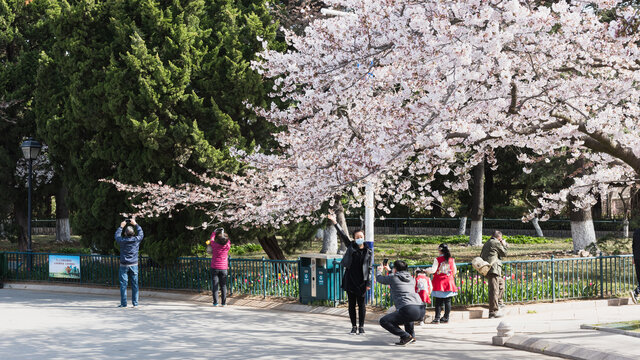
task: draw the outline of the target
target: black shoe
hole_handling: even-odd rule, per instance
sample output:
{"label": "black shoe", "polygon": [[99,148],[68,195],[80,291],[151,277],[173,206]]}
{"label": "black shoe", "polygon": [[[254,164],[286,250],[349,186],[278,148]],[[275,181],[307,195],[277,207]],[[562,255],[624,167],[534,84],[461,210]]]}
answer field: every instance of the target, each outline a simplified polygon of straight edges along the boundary
{"label": "black shoe", "polygon": [[489,314],[489,318],[501,318],[505,315],[503,313],[499,312],[494,312],[496,313],[491,313]]}
{"label": "black shoe", "polygon": [[448,323],[449,319],[447,318],[442,318],[441,320],[440,318],[440,323]]}
{"label": "black shoe", "polygon": [[364,335],[365,333],[364,329],[363,327],[359,327],[358,330],[358,335]]}
{"label": "black shoe", "polygon": [[357,333],[357,327],[355,326],[353,326],[351,331],[350,334],[351,335],[356,335]]}
{"label": "black shoe", "polygon": [[432,323],[430,324],[436,324],[440,323],[440,319],[436,318],[430,322]]}
{"label": "black shoe", "polygon": [[401,338],[399,342],[395,343],[395,345],[402,346],[404,346],[408,344],[413,343],[415,342],[415,338],[408,336],[409,337]]}

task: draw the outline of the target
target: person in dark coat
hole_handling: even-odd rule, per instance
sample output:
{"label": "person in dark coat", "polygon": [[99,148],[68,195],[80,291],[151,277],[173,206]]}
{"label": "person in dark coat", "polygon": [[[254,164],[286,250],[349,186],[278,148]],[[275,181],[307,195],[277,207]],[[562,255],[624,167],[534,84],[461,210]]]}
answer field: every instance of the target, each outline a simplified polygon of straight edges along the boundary
{"label": "person in dark coat", "polygon": [[639,283],[638,287],[634,290],[631,291],[631,298],[634,303],[637,304],[640,293],[640,228],[636,228],[633,234],[632,246],[633,256],[633,260],[635,267],[636,274],[636,278]]}
{"label": "person in dark coat", "polygon": [[[351,335],[361,335],[365,333],[364,326],[366,311],[365,296],[367,291],[371,289],[371,277],[373,262],[373,257],[372,250],[364,245],[364,230],[358,230],[353,233],[354,241],[351,241],[342,229],[337,223],[335,215],[330,214],[327,217],[334,225],[337,231],[338,236],[347,249],[341,262],[341,266],[345,269],[344,276],[342,282],[342,288],[347,292],[349,313],[352,326]],[[358,307],[358,326],[356,326],[356,304]]]}

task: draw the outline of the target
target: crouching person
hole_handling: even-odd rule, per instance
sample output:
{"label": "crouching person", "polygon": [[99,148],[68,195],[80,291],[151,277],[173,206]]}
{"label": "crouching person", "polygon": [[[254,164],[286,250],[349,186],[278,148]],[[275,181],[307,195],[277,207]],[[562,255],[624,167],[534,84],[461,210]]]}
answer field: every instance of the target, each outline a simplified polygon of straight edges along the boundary
{"label": "crouching person", "polygon": [[[392,270],[387,266],[378,266],[376,279],[378,283],[389,285],[390,287],[392,299],[396,307],[396,311],[387,315],[380,319],[380,325],[391,333],[400,337],[400,341],[395,344],[402,346],[415,342],[414,322],[420,321],[424,318],[426,308],[420,297],[415,291],[415,280],[408,271],[407,263],[401,260],[395,260],[392,274],[386,275],[382,274],[383,269],[388,272]],[[400,329],[400,325],[404,325],[404,330]]]}

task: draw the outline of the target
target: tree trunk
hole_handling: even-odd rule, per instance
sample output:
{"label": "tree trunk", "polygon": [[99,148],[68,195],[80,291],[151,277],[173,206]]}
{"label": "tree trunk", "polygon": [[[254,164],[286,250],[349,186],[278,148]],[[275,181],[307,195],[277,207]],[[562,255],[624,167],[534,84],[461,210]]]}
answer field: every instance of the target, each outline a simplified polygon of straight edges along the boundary
{"label": "tree trunk", "polygon": [[27,225],[28,221],[27,212],[27,207],[24,201],[17,200],[14,204],[13,211],[14,209],[14,217],[18,226],[18,247],[19,251],[23,252],[27,250],[28,240],[28,232]]}
{"label": "tree trunk", "polygon": [[259,237],[258,240],[263,249],[267,255],[271,260],[285,260],[284,254],[278,243],[275,235],[272,235],[264,237]]}
{"label": "tree trunk", "polygon": [[602,219],[603,206],[602,202],[602,198],[600,194],[596,194],[596,198],[597,200],[595,205],[593,206],[592,211],[592,219],[594,219],[598,220]]}
{"label": "tree trunk", "polygon": [[460,218],[458,230],[458,235],[465,235],[466,233],[466,229],[467,217],[465,216]]}
{"label": "tree trunk", "polygon": [[629,238],[629,220],[625,217],[624,221],[623,222],[623,234],[622,234],[625,239]]}
{"label": "tree trunk", "polygon": [[431,213],[433,217],[442,217],[444,216],[442,210],[442,203],[438,202],[440,201],[435,200],[434,203],[433,209],[431,212]]}
{"label": "tree trunk", "polygon": [[536,217],[531,220],[531,221],[533,225],[536,232],[536,236],[539,237],[544,237],[543,231],[542,230],[539,224],[539,219]]}
{"label": "tree trunk", "polygon": [[323,244],[320,253],[327,254],[337,254],[338,249],[337,236],[337,231],[333,225],[334,224],[329,224],[324,230]]}
{"label": "tree trunk", "polygon": [[631,219],[638,218],[640,217],[640,191],[638,191],[634,188],[633,187],[630,193],[630,206],[629,210]]}
{"label": "tree trunk", "polygon": [[485,177],[484,160],[474,167],[473,174],[473,205],[471,213],[471,228],[470,232],[469,245],[474,246],[482,246],[483,217],[484,213],[484,181]]}
{"label": "tree trunk", "polygon": [[576,209],[573,204],[573,198],[570,198],[570,211],[571,229],[574,251],[584,250],[589,245],[596,242],[596,237],[592,217],[591,209]]}
{"label": "tree trunk", "polygon": [[493,214],[494,202],[498,197],[496,193],[494,176],[494,172],[490,168],[485,166],[484,179],[483,183],[484,183],[483,189],[484,189],[483,197],[486,197],[486,201],[484,203],[483,215],[486,215],[493,218]]}
{"label": "tree trunk", "polygon": [[[341,228],[347,233],[349,233],[349,230],[347,224],[343,204],[342,206],[341,198],[336,199],[336,205],[334,209],[336,215],[336,219]],[[338,253],[343,255],[346,251],[346,247],[341,240],[339,243],[339,248]]]}
{"label": "tree trunk", "polygon": [[68,192],[66,188],[62,184],[58,189],[55,197],[56,199],[56,242],[62,243],[71,241],[71,232],[69,218],[69,210],[67,202]]}

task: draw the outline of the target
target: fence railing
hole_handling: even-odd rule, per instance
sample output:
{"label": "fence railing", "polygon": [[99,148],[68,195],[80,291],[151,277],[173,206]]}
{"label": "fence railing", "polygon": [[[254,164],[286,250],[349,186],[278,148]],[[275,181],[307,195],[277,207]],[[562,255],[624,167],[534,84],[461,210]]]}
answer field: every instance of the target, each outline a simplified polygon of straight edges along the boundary
{"label": "fence railing", "polygon": [[[517,303],[564,300],[586,298],[623,296],[638,285],[632,260],[632,255],[619,255],[582,258],[554,258],[539,260],[511,261],[503,261],[503,275],[505,279],[505,289],[504,302],[509,303]],[[452,299],[454,305],[475,305],[488,303],[488,285],[486,279],[477,273],[469,263],[456,263],[458,272],[455,281],[459,290],[457,295]],[[392,304],[388,286],[377,284],[374,287],[374,295],[369,300],[372,305],[388,307]],[[429,267],[427,266],[409,266],[412,273],[417,268]]]}
{"label": "fence railing", "polygon": [[[505,282],[505,302],[509,303],[620,296],[624,295],[638,284],[631,255],[568,258],[518,261],[505,261],[503,267]],[[44,281],[54,283],[118,287],[119,257],[111,255],[80,255],[80,279],[62,279],[49,277],[48,261],[50,253],[2,252],[0,256],[0,279],[12,281]],[[299,298],[299,260],[270,260],[264,259],[229,259],[228,291],[234,294]],[[211,290],[210,267],[210,258],[190,257],[179,258],[173,265],[159,265],[146,256],[139,259],[139,284],[142,289],[180,290],[197,292]],[[488,288],[486,279],[473,270],[469,263],[458,263],[456,281],[459,290],[457,296],[453,298],[453,305],[469,305],[484,304],[488,302]],[[388,286],[375,283],[367,300],[369,304],[388,308],[392,303]],[[329,290],[338,303],[347,299],[340,285],[345,271],[336,260],[335,270],[330,273],[335,285]],[[410,266],[412,272],[418,267],[423,268],[431,265]]]}
{"label": "fence railing", "polygon": [[[118,277],[119,257],[114,255],[75,255],[80,257],[80,279],[55,278],[49,277],[49,255],[56,254],[43,253],[5,252],[0,254],[0,277],[12,281],[43,281],[55,283],[66,283],[102,286],[118,286],[119,282]],[[230,293],[269,296],[298,297],[298,260],[234,259],[229,260],[229,270],[228,285]],[[210,258],[192,257],[181,257],[172,265],[160,265],[148,257],[139,257],[139,285],[141,289],[200,291],[211,290]]]}

